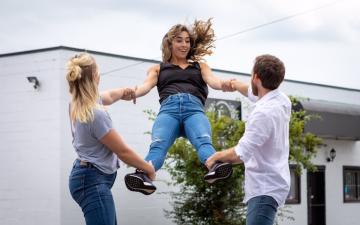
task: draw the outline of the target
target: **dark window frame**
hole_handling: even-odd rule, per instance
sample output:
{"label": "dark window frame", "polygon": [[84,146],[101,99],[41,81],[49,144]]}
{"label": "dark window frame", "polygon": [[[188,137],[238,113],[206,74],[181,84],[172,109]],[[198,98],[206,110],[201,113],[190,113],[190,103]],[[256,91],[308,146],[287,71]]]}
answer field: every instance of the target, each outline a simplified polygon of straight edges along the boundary
{"label": "dark window frame", "polygon": [[[233,100],[217,98],[208,97],[205,103],[205,111],[208,111],[210,106],[212,105],[215,106],[215,111],[218,110],[217,105],[220,103],[225,102],[226,106],[231,106],[229,107],[231,108],[227,107],[226,110],[229,110],[230,115],[232,110],[236,110],[236,114],[233,119],[242,120],[242,107],[241,109],[242,102],[237,100]],[[230,116],[232,117],[231,114]]]}
{"label": "dark window frame", "polygon": [[294,187],[295,189],[296,198],[292,199],[290,199],[286,198],[286,200],[285,204],[290,205],[301,204],[301,175],[296,173],[295,168],[296,170],[296,165],[290,164],[289,166],[290,172],[290,174],[292,170],[294,171],[297,182],[296,180],[295,184],[296,186]]}
{"label": "dark window frame", "polygon": [[[347,171],[358,173],[356,174],[360,174],[360,167],[358,166],[343,166],[343,183],[342,187],[343,191],[343,203],[360,203],[360,189],[356,188],[356,190],[355,188],[357,200],[352,200],[346,199],[345,194],[346,196],[345,189],[346,175],[345,175]],[[355,182],[356,186],[359,186],[360,184],[360,175],[356,176],[355,177]]]}

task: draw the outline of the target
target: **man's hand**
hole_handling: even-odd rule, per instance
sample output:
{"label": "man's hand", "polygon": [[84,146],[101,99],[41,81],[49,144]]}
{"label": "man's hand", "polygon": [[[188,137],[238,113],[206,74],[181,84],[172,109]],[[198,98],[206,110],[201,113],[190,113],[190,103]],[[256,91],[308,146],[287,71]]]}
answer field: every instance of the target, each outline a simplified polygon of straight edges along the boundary
{"label": "man's hand", "polygon": [[238,91],[245,96],[247,96],[247,93],[249,85],[248,84],[238,80],[234,79],[233,78],[230,82],[232,83],[230,84],[233,90],[236,91],[234,90]]}
{"label": "man's hand", "polygon": [[222,161],[220,160],[222,157],[222,151],[218,151],[220,152],[217,152],[210,157],[209,157],[205,163],[205,164],[208,169],[212,168],[212,166],[218,161]]}
{"label": "man's hand", "polygon": [[239,88],[240,82],[235,79],[233,80],[231,80],[231,84],[230,84],[233,89],[236,90]]}
{"label": "man's hand", "polygon": [[210,157],[209,157],[205,163],[206,166],[209,170],[217,161],[224,162],[228,162],[234,164],[243,163],[243,161],[236,155],[234,147],[228,149],[220,151],[217,152]]}
{"label": "man's hand", "polygon": [[221,83],[221,87],[222,91],[227,92],[233,92],[235,90],[232,85],[232,81],[236,80],[234,79],[231,79],[227,80],[222,80]]}

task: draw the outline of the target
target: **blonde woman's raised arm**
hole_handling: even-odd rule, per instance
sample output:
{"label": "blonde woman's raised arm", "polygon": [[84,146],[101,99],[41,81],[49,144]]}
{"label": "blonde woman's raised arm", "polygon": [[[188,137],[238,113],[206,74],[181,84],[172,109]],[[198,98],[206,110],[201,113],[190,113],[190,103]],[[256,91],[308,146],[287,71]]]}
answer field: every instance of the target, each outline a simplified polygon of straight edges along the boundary
{"label": "blonde woman's raised arm", "polygon": [[135,98],[135,92],[134,88],[115,88],[117,89],[106,90],[100,93],[101,98],[102,100],[102,104],[106,105],[110,105],[121,99],[124,100],[133,100],[131,99]]}

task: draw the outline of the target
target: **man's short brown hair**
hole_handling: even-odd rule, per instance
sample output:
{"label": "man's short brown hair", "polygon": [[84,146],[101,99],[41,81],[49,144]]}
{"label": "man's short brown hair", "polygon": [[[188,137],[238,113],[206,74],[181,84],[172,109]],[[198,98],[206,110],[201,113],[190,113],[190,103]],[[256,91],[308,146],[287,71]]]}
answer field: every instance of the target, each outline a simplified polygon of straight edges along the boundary
{"label": "man's short brown hair", "polygon": [[255,63],[253,69],[253,73],[258,75],[262,83],[262,86],[267,89],[273,90],[279,87],[279,86],[284,79],[285,73],[285,69],[284,65],[282,61],[276,57],[268,54],[264,55],[261,55],[257,57],[256,56]]}

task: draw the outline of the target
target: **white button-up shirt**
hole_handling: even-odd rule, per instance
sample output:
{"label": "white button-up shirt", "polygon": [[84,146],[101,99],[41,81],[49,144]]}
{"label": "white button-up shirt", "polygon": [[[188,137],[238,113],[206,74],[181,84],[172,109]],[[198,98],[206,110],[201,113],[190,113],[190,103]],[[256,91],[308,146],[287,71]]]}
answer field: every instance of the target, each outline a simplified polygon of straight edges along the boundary
{"label": "white button-up shirt", "polygon": [[[236,153],[244,163],[245,167],[245,194],[244,203],[256,196],[265,195],[273,197],[277,202],[279,206],[283,206],[288,195],[290,187],[290,176],[288,160],[289,156],[289,124],[291,113],[291,102],[288,97],[277,89],[269,92],[256,102],[254,110],[251,113],[246,124],[245,132],[235,149]],[[249,86],[248,97],[252,102],[258,100],[253,94]]]}

